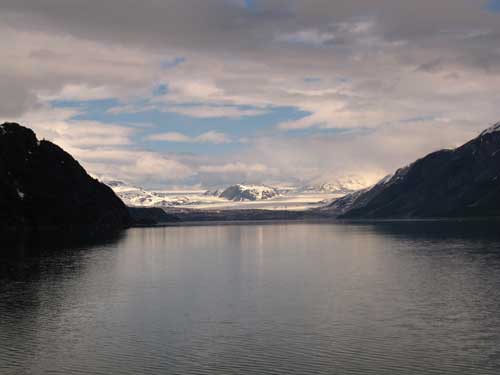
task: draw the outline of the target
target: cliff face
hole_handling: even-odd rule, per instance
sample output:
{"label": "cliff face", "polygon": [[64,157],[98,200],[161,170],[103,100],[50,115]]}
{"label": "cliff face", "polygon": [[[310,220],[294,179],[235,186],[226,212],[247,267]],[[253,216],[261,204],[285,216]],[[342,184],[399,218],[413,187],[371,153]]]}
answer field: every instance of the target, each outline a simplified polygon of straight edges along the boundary
{"label": "cliff face", "polygon": [[343,218],[357,219],[368,218],[382,219],[391,218],[473,217],[500,216],[500,123],[484,131],[480,136],[453,150],[443,150],[432,153],[397,171],[393,176],[385,178],[373,187],[350,195],[333,202],[326,210]]}
{"label": "cliff face", "polygon": [[0,228],[28,228],[88,226],[97,231],[117,230],[130,225],[130,217],[127,208],[111,189],[88,175],[75,159],[55,144],[44,140],[39,141],[32,130],[13,123],[0,124]]}

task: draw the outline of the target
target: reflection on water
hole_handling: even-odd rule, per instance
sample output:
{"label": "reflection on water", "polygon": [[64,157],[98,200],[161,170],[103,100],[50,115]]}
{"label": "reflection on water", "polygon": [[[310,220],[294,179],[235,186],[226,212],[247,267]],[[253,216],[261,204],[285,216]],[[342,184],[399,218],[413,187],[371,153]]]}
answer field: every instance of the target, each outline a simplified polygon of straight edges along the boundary
{"label": "reflection on water", "polygon": [[0,279],[20,280],[20,281],[32,278],[36,278],[40,270],[41,258],[56,255],[60,256],[72,252],[84,251],[96,245],[102,245],[111,244],[118,241],[123,237],[123,233],[115,233],[107,235],[96,235],[84,230],[70,230],[54,230],[38,232],[0,232],[2,246],[0,250]]}
{"label": "reflection on water", "polygon": [[128,230],[123,236],[104,243],[55,246],[59,250],[34,257],[32,251],[13,262],[28,272],[4,272],[0,282],[0,374],[115,374],[497,374],[500,369],[500,237],[497,222],[437,222],[354,223],[350,224],[316,223],[193,226]]}

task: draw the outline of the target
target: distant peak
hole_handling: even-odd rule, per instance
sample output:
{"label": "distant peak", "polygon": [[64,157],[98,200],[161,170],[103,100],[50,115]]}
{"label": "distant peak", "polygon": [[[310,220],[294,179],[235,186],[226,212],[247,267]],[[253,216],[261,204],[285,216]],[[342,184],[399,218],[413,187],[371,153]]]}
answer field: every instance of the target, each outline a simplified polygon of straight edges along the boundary
{"label": "distant peak", "polygon": [[483,131],[480,135],[481,136],[482,136],[496,132],[499,132],[500,130],[500,122],[498,122],[489,128]]}

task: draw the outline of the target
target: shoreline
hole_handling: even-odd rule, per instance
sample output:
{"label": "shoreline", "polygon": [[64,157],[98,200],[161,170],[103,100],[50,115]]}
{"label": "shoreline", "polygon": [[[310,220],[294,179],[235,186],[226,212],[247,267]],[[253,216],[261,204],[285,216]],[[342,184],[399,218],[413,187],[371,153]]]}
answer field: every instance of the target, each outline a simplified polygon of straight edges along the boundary
{"label": "shoreline", "polygon": [[472,217],[450,217],[428,218],[389,218],[373,219],[369,218],[365,219],[343,219],[332,216],[311,216],[291,218],[243,218],[233,219],[229,217],[217,219],[211,217],[207,217],[197,220],[184,220],[181,214],[176,216],[180,219],[174,222],[160,222],[153,224],[147,224],[143,225],[139,224],[130,226],[133,228],[146,228],[169,227],[192,226],[215,225],[230,225],[253,224],[267,224],[308,223],[314,224],[318,223],[353,224],[399,223],[426,222],[491,222],[500,221],[500,216]]}

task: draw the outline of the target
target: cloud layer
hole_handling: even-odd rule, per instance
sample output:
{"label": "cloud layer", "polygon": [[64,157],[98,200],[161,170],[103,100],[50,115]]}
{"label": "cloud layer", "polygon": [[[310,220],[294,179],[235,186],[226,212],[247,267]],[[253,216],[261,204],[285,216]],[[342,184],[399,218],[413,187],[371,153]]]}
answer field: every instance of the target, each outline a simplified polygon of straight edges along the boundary
{"label": "cloud layer", "polygon": [[[491,11],[488,1],[452,0],[415,1],[383,0],[342,2],[327,0],[254,0],[251,7],[239,0],[182,1],[132,0],[39,0],[35,1],[3,0],[0,5],[0,46],[4,52],[0,64],[0,119],[21,121],[74,153],[91,172],[156,185],[189,184],[218,185],[243,179],[254,182],[304,182],[357,173],[376,178],[436,148],[456,146],[500,118],[500,14]],[[100,101],[112,101],[102,118],[91,117]],[[168,114],[174,123],[152,122],[152,114]],[[196,119],[196,124],[182,130],[185,119]],[[187,154],[181,145],[194,145]],[[159,141],[165,145],[162,149],[152,144]],[[76,104],[70,107],[60,105],[66,102]]]}

